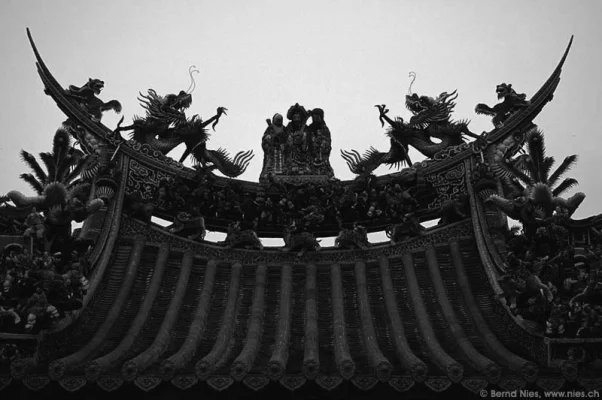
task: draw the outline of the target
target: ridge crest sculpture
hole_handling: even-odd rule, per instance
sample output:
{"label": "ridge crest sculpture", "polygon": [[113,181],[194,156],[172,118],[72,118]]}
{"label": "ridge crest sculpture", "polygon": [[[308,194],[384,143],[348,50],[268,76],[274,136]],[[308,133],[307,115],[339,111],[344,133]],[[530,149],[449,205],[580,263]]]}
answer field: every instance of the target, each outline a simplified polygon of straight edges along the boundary
{"label": "ridge crest sculpture", "polygon": [[[362,176],[369,175],[382,164],[397,167],[404,165],[411,167],[413,164],[408,154],[409,146],[413,147],[426,157],[432,158],[439,152],[449,147],[465,143],[463,137],[465,135],[475,139],[480,137],[468,130],[468,121],[453,121],[450,116],[455,106],[454,100],[458,97],[456,90],[451,93],[443,92],[437,97],[423,96],[411,92],[411,87],[416,77],[415,73],[411,72],[412,81],[405,97],[405,106],[413,115],[407,123],[400,117],[392,119],[387,115],[389,110],[385,104],[375,106],[379,111],[379,119],[383,128],[386,122],[389,126],[386,135],[390,138],[391,148],[387,153],[380,152],[372,147],[361,156],[357,151],[340,151],[352,173]],[[431,138],[437,138],[439,142],[434,142]]]}
{"label": "ridge crest sculpture", "polygon": [[[265,131],[262,140],[262,148],[264,152],[264,165],[259,179],[262,183],[272,179],[280,181],[299,182],[319,181],[323,182],[328,179],[333,177],[334,173],[329,160],[331,149],[331,133],[324,119],[324,111],[319,108],[308,110],[297,103],[290,107],[286,115],[290,122],[284,127],[282,115],[277,113],[271,119],[267,119],[268,127]],[[307,125],[308,118],[312,118],[312,123]]]}
{"label": "ridge crest sculpture", "polygon": [[116,100],[112,100],[106,103],[97,97],[104,88],[104,81],[96,78],[95,79],[89,78],[88,82],[80,87],[71,84],[65,92],[68,96],[76,100],[82,108],[88,112],[93,120],[97,122],[101,121],[103,112],[110,110],[120,113],[122,110],[122,106],[120,102]]}
{"label": "ridge crest sculpture", "polygon": [[135,117],[132,125],[125,127],[121,127],[122,119],[114,133],[131,130],[130,138],[139,143],[148,145],[153,149],[165,155],[181,144],[185,144],[186,149],[178,162],[183,162],[188,156],[192,156],[193,160],[204,171],[216,170],[229,177],[236,177],[244,173],[253,155],[253,151],[238,152],[233,160],[225,149],[211,150],[207,149],[206,143],[209,138],[209,133],[205,128],[211,123],[214,130],[222,115],[226,113],[227,109],[223,107],[218,107],[216,115],[204,122],[197,114],[188,120],[184,112],[192,105],[192,92],[196,86],[192,73],[196,71],[193,65],[190,70],[191,85],[187,91],[181,91],[177,94],[158,95],[153,89],[149,89],[146,95],[140,94],[139,100],[146,113],[145,117]]}
{"label": "ridge crest sculpture", "polygon": [[[578,180],[563,177],[577,161],[576,155],[567,156],[555,170],[555,159],[545,154],[544,135],[532,121],[554,95],[570,45],[552,75],[530,99],[505,83],[496,86],[499,105],[477,104],[474,113],[492,117],[493,130],[477,135],[468,130],[468,122],[452,120],[457,91],[432,97],[409,92],[404,100],[412,118],[389,118],[386,105],[376,105],[391,146],[387,154],[372,148],[362,156],[355,150],[341,153],[357,180],[340,181],[329,164],[333,140],[322,108],[307,109],[298,103],[270,118],[261,140],[264,157],[259,183],[233,179],[244,173],[253,155],[251,150],[231,156],[224,149],[208,150],[209,126],[214,129],[227,110],[221,106],[209,120],[187,116],[195,84],[192,66],[190,88],[163,96],[151,89],[138,97],[146,113],[128,126],[109,129],[102,122],[103,111],[123,112],[120,101],[98,99],[105,82],[93,78],[81,87],[59,85],[45,65],[30,36],[44,90],[68,117],[54,135],[51,152],[20,154],[32,171],[19,176],[35,191],[33,195],[10,189],[0,200],[0,387],[11,378],[39,388],[51,379],[74,391],[93,380],[108,391],[132,379],[137,387],[150,390],[168,379],[179,388],[193,387],[200,378],[217,390],[227,390],[236,380],[256,390],[275,378],[292,391],[314,377],[321,387],[332,389],[346,378],[363,390],[385,383],[402,392],[418,381],[438,391],[458,382],[477,391],[491,383],[504,388],[530,383],[548,389],[560,377],[594,387],[600,369],[602,334],[602,214],[577,221],[574,213],[585,200],[585,193],[568,194]],[[412,167],[393,174],[375,177],[374,172],[381,165]],[[413,163],[407,153],[414,146],[427,160]],[[398,351],[388,354],[381,339],[389,337]],[[186,149],[178,161],[168,156],[180,144]],[[268,238],[281,238],[285,246],[267,246]],[[371,371],[354,363],[364,357]],[[467,368],[481,376],[462,377]],[[213,232],[224,234],[223,241],[214,241]],[[427,374],[428,365],[445,365]],[[191,156],[195,168],[181,164]],[[334,340],[321,340],[324,331]],[[510,218],[521,226],[508,227]],[[335,246],[324,244],[330,236]],[[84,223],[72,230],[72,222]]]}

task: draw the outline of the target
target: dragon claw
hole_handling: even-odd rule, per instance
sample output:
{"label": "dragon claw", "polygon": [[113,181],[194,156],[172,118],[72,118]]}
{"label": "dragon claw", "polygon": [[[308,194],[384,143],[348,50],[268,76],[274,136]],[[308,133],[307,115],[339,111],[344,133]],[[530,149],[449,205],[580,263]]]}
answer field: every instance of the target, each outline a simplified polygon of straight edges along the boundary
{"label": "dragon claw", "polygon": [[381,127],[384,127],[385,124],[384,117],[389,111],[390,110],[386,109],[386,105],[384,104],[380,104],[382,105],[375,105],[374,107],[378,108],[379,112],[379,120],[381,123]]}
{"label": "dragon claw", "polygon": [[125,117],[123,115],[117,124],[117,126],[115,130],[113,131],[116,133],[121,131],[122,130],[121,125],[123,122]]}

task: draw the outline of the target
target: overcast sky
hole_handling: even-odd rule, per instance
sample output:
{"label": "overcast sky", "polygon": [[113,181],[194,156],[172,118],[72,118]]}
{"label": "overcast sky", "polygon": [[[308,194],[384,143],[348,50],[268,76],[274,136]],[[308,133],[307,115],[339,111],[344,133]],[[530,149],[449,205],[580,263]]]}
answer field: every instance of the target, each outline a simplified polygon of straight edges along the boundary
{"label": "overcast sky", "polygon": [[[553,101],[547,105],[535,121],[545,133],[548,154],[556,157],[558,164],[567,155],[578,153],[579,162],[569,175],[578,179],[587,198],[574,217],[581,218],[602,212],[602,198],[600,156],[602,145],[602,47],[602,1],[307,1],[22,1],[0,1],[0,117],[2,128],[0,181],[4,192],[13,189],[32,192],[17,176],[27,169],[18,157],[21,148],[34,153],[50,150],[53,134],[65,117],[49,96],[44,95],[24,29],[28,26],[48,67],[63,86],[84,84],[90,77],[105,80],[102,100],[119,99],[127,124],[135,114],[144,114],[135,97],[153,87],[159,94],[176,93],[189,87],[188,67],[195,64],[200,71],[190,113],[210,118],[219,105],[229,108],[208,143],[208,148],[226,147],[231,153],[252,148],[257,154],[241,179],[257,181],[262,163],[261,137],[266,127],[265,119],[277,112],[284,114],[296,101],[308,108],[320,107],[325,110],[325,119],[332,133],[331,163],[339,179],[354,178],[340,156],[340,149],[356,149],[362,152],[372,145],[385,152],[389,147],[373,105],[386,103],[392,116],[410,117],[403,104],[409,82],[408,73],[415,70],[417,77],[412,89],[417,93],[433,96],[457,89],[459,94],[454,119],[470,118],[473,133],[492,129],[490,118],[473,114],[476,103],[496,104],[495,85],[510,82],[517,91],[533,95],[553,71],[573,33],[576,37]],[[107,111],[102,122],[113,129],[120,117]],[[420,159],[414,151],[412,159]]]}

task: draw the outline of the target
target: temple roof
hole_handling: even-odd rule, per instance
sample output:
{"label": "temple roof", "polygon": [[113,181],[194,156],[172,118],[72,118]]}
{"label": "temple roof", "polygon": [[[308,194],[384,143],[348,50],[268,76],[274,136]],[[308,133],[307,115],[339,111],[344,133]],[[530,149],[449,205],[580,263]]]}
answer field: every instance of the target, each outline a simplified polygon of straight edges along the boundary
{"label": "temple roof", "polygon": [[[559,370],[547,368],[542,341],[536,341],[514,323],[495,297],[484,273],[474,236],[470,235],[468,220],[455,226],[462,235],[446,240],[433,229],[428,240],[416,238],[417,245],[402,243],[400,252],[376,259],[367,252],[355,262],[325,263],[326,252],[314,261],[257,264],[200,257],[192,250],[147,240],[154,235],[121,235],[112,252],[110,263],[93,298],[78,319],[62,331],[49,335],[40,343],[39,360],[28,359],[12,365],[14,376],[21,368],[30,375],[40,374],[68,385],[89,381],[121,383],[129,381],[170,380],[176,385],[191,385],[200,380],[213,385],[229,386],[237,380],[256,390],[272,380],[294,390],[310,379],[326,388],[337,385],[344,379],[351,379],[359,388],[385,382],[401,390],[420,381],[438,391],[456,382],[475,387],[533,382],[540,378],[565,380]],[[136,229],[144,234],[143,224]]]}
{"label": "temple roof", "polygon": [[[600,388],[599,365],[579,366],[568,357],[572,346],[599,346],[600,339],[545,339],[540,328],[513,314],[504,299],[499,279],[505,272],[503,229],[508,228],[498,212],[482,202],[497,192],[497,182],[487,177],[499,176],[499,154],[521,147],[535,117],[553,96],[568,49],[551,77],[531,99],[528,107],[514,113],[507,121],[475,142],[452,146],[417,167],[376,179],[380,186],[401,178],[416,185],[415,195],[422,201],[416,217],[422,220],[441,217],[441,225],[395,241],[391,230],[391,244],[375,244],[354,250],[340,248],[312,249],[301,255],[276,249],[245,250],[228,245],[188,240],[156,226],[128,217],[127,194],[142,193],[142,199],[158,202],[154,195],[162,180],[192,181],[198,178],[192,170],[147,146],[120,138],[72,102],[44,64],[32,42],[41,79],[49,93],[73,123],[105,143],[120,174],[95,177],[95,193],[111,199],[110,204],[88,217],[79,236],[95,243],[88,258],[91,265],[90,287],[81,308],[38,335],[0,335],[0,340],[20,340],[35,348],[28,356],[0,366],[0,389],[12,379],[21,380],[28,388],[39,389],[54,380],[70,392],[94,382],[109,392],[130,381],[146,392],[166,381],[183,390],[203,381],[218,392],[240,383],[256,391],[275,381],[293,391],[312,381],[328,391],[347,381],[365,391],[385,384],[403,393],[419,382],[437,393],[458,384],[475,393],[492,384],[507,391],[528,386],[557,391],[566,382],[578,381],[584,388]],[[445,221],[442,205],[460,195],[467,197],[466,210],[456,223]],[[570,223],[583,236],[601,223],[599,216]],[[207,217],[207,229],[226,231],[229,220]],[[392,222],[384,217],[365,224],[368,231],[382,231]],[[269,228],[258,228],[254,238],[281,235],[279,223]],[[267,190],[265,185],[235,180],[246,191],[256,194]],[[152,215],[171,220],[176,212],[153,203],[156,207]],[[333,222],[320,230],[320,235],[334,235],[342,228]],[[216,178],[208,189],[214,191],[229,184],[230,179]],[[362,180],[344,182],[345,189],[358,190]]]}

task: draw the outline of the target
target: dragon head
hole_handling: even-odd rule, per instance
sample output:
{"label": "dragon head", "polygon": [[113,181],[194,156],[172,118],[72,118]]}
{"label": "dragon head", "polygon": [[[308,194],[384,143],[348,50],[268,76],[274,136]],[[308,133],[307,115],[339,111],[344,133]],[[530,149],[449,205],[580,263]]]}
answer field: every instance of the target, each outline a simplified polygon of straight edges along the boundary
{"label": "dragon head", "polygon": [[438,119],[442,119],[449,118],[455,105],[454,101],[457,97],[456,90],[451,93],[443,92],[436,98],[428,96],[420,96],[415,93],[406,96],[406,108],[414,114],[414,116],[434,114],[438,116]]}
{"label": "dragon head", "polygon": [[170,95],[165,96],[165,101],[164,106],[169,107],[173,111],[182,113],[189,108],[192,102],[192,95],[181,90],[178,95],[172,94],[168,94]]}
{"label": "dragon head", "polygon": [[139,101],[147,113],[147,118],[164,121],[170,123],[178,124],[186,121],[186,117],[184,111],[189,108],[192,102],[192,94],[181,91],[177,94],[169,94],[165,96],[158,95],[153,89],[149,89],[147,95],[140,93]]}
{"label": "dragon head", "polygon": [[103,81],[99,79],[95,79],[89,78],[89,82],[85,85],[93,91],[95,95],[99,95],[104,87],[104,81]]}
{"label": "dragon head", "polygon": [[503,83],[501,84],[496,86],[496,92],[499,100],[505,99],[508,96],[513,96],[517,95],[516,91],[512,88],[512,84],[509,84]]}
{"label": "dragon head", "polygon": [[419,96],[415,93],[411,95],[406,95],[406,108],[410,111],[415,115],[417,115],[435,105],[436,101],[434,98],[427,96]]}

